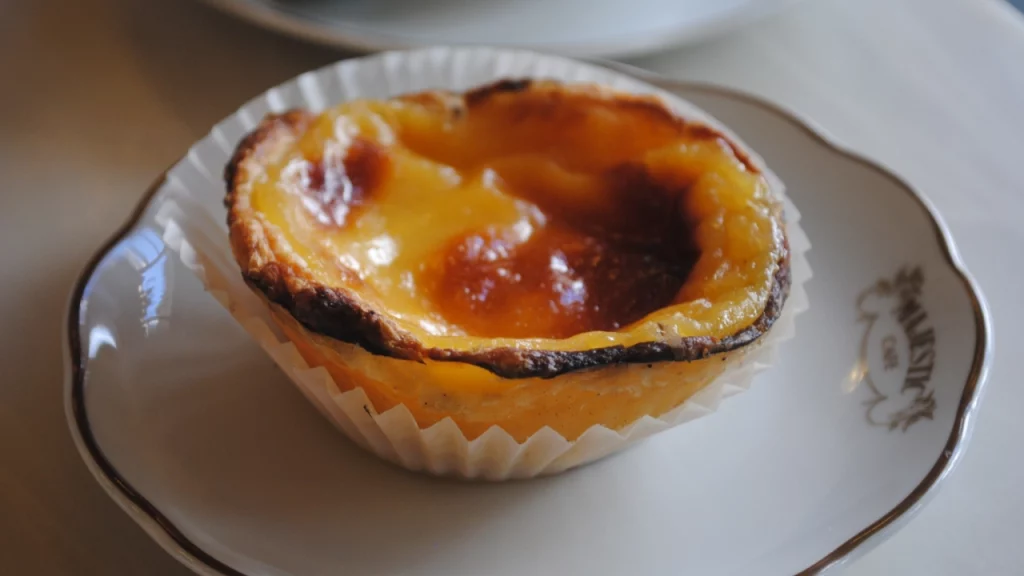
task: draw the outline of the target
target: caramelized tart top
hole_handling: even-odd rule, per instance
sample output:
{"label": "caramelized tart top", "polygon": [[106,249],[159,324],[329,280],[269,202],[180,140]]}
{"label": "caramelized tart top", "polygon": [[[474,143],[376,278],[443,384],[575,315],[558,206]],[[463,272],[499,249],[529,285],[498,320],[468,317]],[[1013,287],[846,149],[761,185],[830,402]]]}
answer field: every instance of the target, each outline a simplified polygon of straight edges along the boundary
{"label": "caramelized tart top", "polygon": [[621,94],[593,86],[571,86],[550,82],[504,81],[466,93],[428,92],[382,101],[354,100],[317,115],[302,110],[267,117],[241,144],[226,170],[232,248],[248,282],[314,332],[360,345],[375,353],[416,360],[454,360],[475,364],[507,377],[546,376],[601,364],[699,358],[745,345],[764,333],[779,314],[788,289],[788,252],[780,207],[760,172],[727,138],[706,126],[681,120],[656,99]]}

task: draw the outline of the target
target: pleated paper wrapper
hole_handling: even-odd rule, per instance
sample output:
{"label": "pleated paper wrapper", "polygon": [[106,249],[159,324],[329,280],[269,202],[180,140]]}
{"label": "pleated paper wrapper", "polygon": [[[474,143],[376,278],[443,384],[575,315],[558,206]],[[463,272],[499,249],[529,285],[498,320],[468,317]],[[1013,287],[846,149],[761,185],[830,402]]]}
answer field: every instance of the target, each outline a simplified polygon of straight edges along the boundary
{"label": "pleated paper wrapper", "polygon": [[[629,76],[576,61],[524,51],[482,48],[434,48],[402,52],[390,52],[338,63],[302,75],[255,98],[219,124],[170,170],[154,206],[166,243],[201,280],[209,293],[219,301],[264,349],[315,406],[355,443],[400,466],[433,474],[497,480],[552,474],[602,458],[650,435],[715,411],[724,398],[748,389],[754,376],[774,362],[780,342],[794,337],[795,317],[810,305],[803,284],[811,275],[805,253],[811,245],[798,223],[800,214],[784,194],[783,185],[731,131],[690,103]],[[784,202],[791,253],[792,287],[781,316],[766,336],[706,387],[667,414],[645,416],[618,431],[595,425],[571,442],[550,428],[543,428],[521,444],[497,425],[470,442],[450,417],[422,430],[403,404],[379,414],[360,387],[343,392],[323,367],[309,366],[273,322],[266,304],[246,286],[231,252],[225,219],[223,170],[238,142],[267,114],[298,107],[318,110],[353,98],[381,98],[431,89],[462,91],[503,78],[531,78],[602,84],[624,92],[659,95],[680,117],[710,125],[731,138],[763,170],[772,189]]]}

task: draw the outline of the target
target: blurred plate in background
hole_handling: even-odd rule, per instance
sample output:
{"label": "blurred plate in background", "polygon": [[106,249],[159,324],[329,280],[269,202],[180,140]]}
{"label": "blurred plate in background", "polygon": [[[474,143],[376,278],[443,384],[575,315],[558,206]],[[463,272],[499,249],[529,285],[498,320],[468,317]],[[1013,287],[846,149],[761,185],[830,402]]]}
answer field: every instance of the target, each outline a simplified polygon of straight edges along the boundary
{"label": "blurred plate in background", "polygon": [[797,0],[205,0],[210,4],[253,23],[308,40],[344,48],[369,51],[445,44],[513,46],[580,57],[602,57],[638,55],[700,40],[754,20]]}

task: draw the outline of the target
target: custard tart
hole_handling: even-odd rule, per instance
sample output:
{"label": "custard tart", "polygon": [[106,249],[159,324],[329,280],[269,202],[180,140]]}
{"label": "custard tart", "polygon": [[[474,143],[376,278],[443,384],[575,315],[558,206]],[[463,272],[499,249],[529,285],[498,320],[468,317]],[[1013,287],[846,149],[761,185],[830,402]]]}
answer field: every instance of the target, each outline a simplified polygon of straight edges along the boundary
{"label": "custard tart", "polygon": [[378,413],[403,404],[423,429],[450,417],[469,440],[498,425],[520,443],[547,426],[571,441],[595,425],[618,430],[645,416],[659,416],[682,404],[757,345],[781,314],[790,285],[789,251],[781,205],[761,171],[727,136],[705,125],[679,118],[658,98],[620,93],[601,86],[507,79],[460,94],[435,90],[383,100],[352,100],[320,113],[297,110],[268,116],[240,144],[225,170],[231,247],[247,284],[269,305],[274,319],[310,365],[324,367],[342,390],[362,388]]}

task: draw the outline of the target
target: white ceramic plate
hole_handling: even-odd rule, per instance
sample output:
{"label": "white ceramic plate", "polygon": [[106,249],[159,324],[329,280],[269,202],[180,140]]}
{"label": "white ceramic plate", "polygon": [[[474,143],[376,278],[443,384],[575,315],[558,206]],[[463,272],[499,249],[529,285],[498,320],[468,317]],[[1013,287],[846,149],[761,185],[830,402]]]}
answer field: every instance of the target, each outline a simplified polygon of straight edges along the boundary
{"label": "white ceramic plate", "polygon": [[753,21],[795,0],[206,0],[209,4],[256,24],[319,43],[360,50],[381,50],[443,44],[466,45],[517,46],[581,57],[637,55],[696,41]]}
{"label": "white ceramic plate", "polygon": [[557,477],[501,484],[473,484],[432,479],[399,470],[358,450],[323,420],[164,244],[153,218],[163,197],[159,184],[145,197],[136,215],[86,269],[71,298],[67,329],[69,375],[66,400],[72,434],[88,466],[111,496],[159,543],[199,573],[236,575],[405,574],[790,574],[836,566],[907,519],[954,466],[965,446],[988,355],[985,308],[938,217],[924,200],[888,171],[837,147],[793,116],[759,100],[723,90],[644,77],[715,114],[763,156],[785,182],[815,247],[810,254],[815,277],[808,285],[812,306],[777,364],[749,392],[726,403],[717,413],[655,437],[620,455]]}

